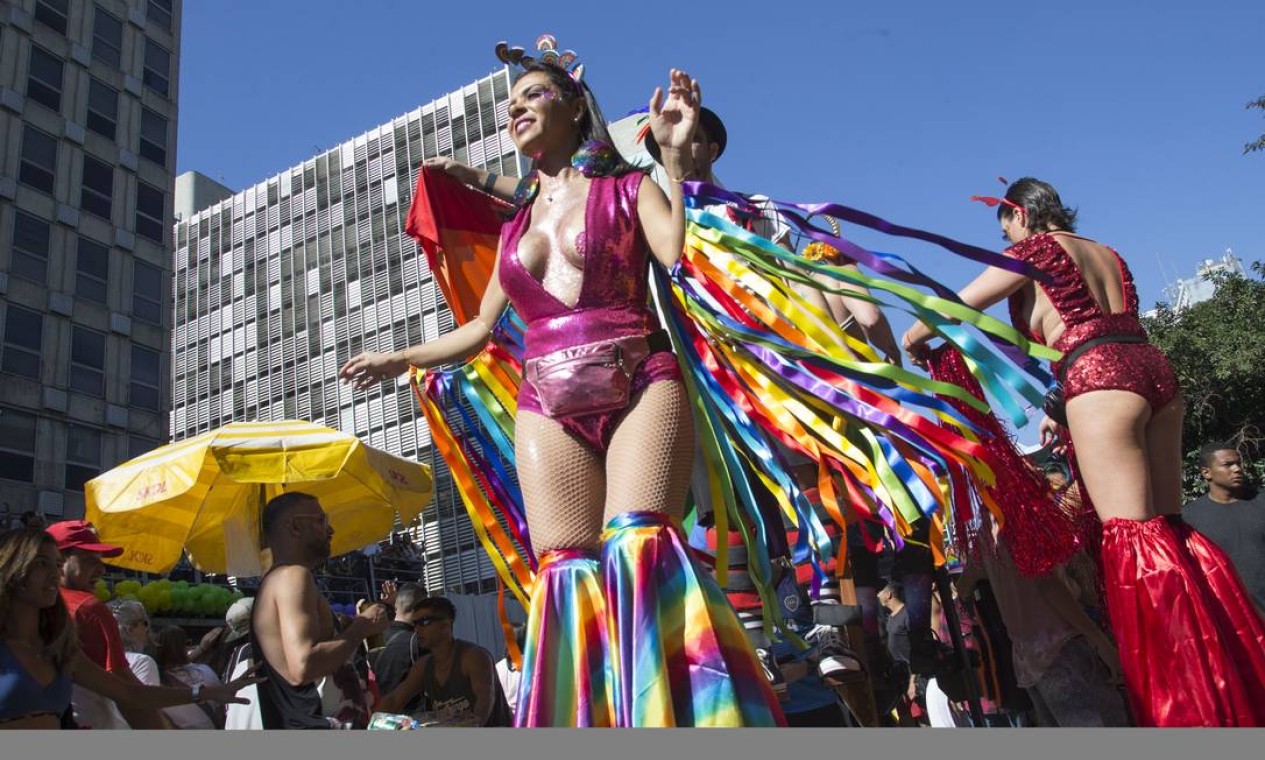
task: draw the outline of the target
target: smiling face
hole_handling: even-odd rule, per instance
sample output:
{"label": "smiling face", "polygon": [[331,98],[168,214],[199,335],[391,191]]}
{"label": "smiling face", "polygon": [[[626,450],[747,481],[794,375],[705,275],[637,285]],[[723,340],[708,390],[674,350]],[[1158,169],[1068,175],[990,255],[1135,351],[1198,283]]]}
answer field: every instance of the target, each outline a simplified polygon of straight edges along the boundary
{"label": "smiling face", "polygon": [[580,127],[584,113],[583,101],[544,72],[532,71],[522,76],[515,84],[511,92],[508,111],[510,120],[507,129],[519,150],[534,158],[551,151],[573,151],[579,141]]}
{"label": "smiling face", "polygon": [[49,542],[41,545],[37,553],[27,566],[25,576],[20,580],[13,597],[14,601],[38,609],[46,609],[53,606],[58,600],[61,557],[54,543]]}

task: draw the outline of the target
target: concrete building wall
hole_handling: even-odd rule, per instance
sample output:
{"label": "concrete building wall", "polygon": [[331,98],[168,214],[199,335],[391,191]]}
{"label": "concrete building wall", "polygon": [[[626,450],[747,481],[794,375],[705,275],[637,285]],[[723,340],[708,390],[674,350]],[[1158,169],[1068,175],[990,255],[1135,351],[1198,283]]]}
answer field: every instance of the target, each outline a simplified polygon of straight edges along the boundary
{"label": "concrete building wall", "polygon": [[0,5],[0,514],[38,510],[51,519],[79,517],[83,512],[82,482],[106,469],[166,441],[169,398],[166,380],[170,339],[170,231],[177,130],[181,0],[20,0]]}

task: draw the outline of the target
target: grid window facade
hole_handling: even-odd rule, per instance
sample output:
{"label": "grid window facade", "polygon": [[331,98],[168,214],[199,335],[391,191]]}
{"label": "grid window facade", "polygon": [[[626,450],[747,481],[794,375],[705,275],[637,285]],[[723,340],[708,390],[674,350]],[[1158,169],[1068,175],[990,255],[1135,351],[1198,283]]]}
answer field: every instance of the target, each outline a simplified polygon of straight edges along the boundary
{"label": "grid window facade", "polygon": [[0,407],[0,479],[31,483],[34,479],[36,446],[37,420],[35,416],[9,407]]}
{"label": "grid window facade", "polygon": [[158,351],[134,344],[131,351],[130,402],[135,407],[157,411],[161,409],[161,355]]}
{"label": "grid window facade", "polygon": [[29,100],[39,103],[54,111],[60,111],[62,96],[64,73],[64,62],[39,46],[32,45],[30,49],[26,95]]}
{"label": "grid window facade", "polygon": [[34,17],[36,21],[63,35],[67,33],[68,20],[69,0],[37,0],[34,11]]}
{"label": "grid window facade", "polygon": [[83,156],[80,204],[81,209],[109,221],[112,214],[114,171],[110,165],[86,154]]}
{"label": "grid window facade", "polygon": [[4,321],[3,353],[0,357],[0,371],[39,381],[41,374],[41,359],[43,328],[43,314],[9,304],[5,310]]}
{"label": "grid window facade", "polygon": [[136,260],[133,264],[133,316],[138,319],[156,325],[162,325],[163,281],[164,276],[162,270],[155,266]]}
{"label": "grid window facade", "polygon": [[109,247],[80,235],[77,239],[75,296],[104,305],[108,303],[109,271]]}
{"label": "grid window facade", "polygon": [[165,217],[166,200],[164,192],[160,189],[142,181],[137,180],[136,209],[134,224],[136,233],[159,243],[164,243]]}
{"label": "grid window facade", "polygon": [[143,73],[143,82],[145,86],[163,96],[168,96],[170,87],[171,53],[166,49],[152,40],[147,38],[145,42]]}
{"label": "grid window facade", "polygon": [[123,21],[98,5],[94,5],[93,37],[91,49],[92,57],[99,61],[117,69],[121,66],[122,55]]}
{"label": "grid window facade", "polygon": [[51,194],[54,190],[58,143],[57,138],[26,123],[23,133],[19,174],[19,181],[42,192]]}
{"label": "grid window facade", "polygon": [[71,425],[67,427],[67,442],[64,475],[64,486],[69,491],[82,492],[87,481],[100,474],[102,465],[102,433],[97,430],[81,426]]}
{"label": "grid window facade", "polygon": [[73,390],[95,396],[104,396],[104,381],[106,338],[104,334],[76,324],[72,328],[69,387]]}
{"label": "grid window facade", "polygon": [[0,501],[13,514],[34,509],[50,521],[83,515],[82,480],[123,460],[133,443],[167,441],[170,421],[170,229],[178,114],[174,100],[181,45],[181,0],[15,0],[0,4],[0,48],[5,68],[5,108],[0,111],[4,174],[0,189]]}
{"label": "grid window facade", "polygon": [[41,283],[47,280],[51,227],[50,222],[20,211],[16,211],[12,238],[10,271],[15,275]]}
{"label": "grid window facade", "polygon": [[139,155],[161,166],[166,166],[168,151],[168,120],[159,114],[147,108],[142,108],[139,147]]}
{"label": "grid window facade", "polygon": [[149,22],[168,32],[172,30],[173,15],[172,0],[148,0],[146,12],[146,17]]}
{"label": "grid window facade", "polygon": [[506,132],[509,82],[502,71],[417,109],[177,223],[174,233],[175,251],[172,374],[172,435],[178,441],[236,420],[308,419],[357,435],[371,445],[431,465],[436,482],[434,502],[416,536],[430,554],[425,581],[431,591],[478,593],[495,587],[494,568],[479,545],[453,481],[436,450],[409,385],[395,382],[359,394],[337,380],[338,367],[362,350],[385,350],[435,339],[455,326],[419,247],[403,230],[423,159],[443,155],[508,176],[519,176],[522,162]]}
{"label": "grid window facade", "polygon": [[118,121],[118,91],[114,89],[95,78],[90,78],[88,106],[85,124],[88,129],[112,140],[116,140]]}

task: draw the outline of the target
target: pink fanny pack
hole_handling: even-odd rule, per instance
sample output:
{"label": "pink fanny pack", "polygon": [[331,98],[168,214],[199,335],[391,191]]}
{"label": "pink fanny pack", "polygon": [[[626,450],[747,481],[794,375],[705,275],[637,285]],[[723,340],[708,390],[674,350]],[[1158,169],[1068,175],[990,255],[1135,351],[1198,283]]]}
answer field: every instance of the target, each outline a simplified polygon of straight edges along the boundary
{"label": "pink fanny pack", "polygon": [[633,374],[644,359],[652,353],[671,348],[666,332],[661,330],[647,335],[626,337],[567,348],[525,361],[524,376],[536,390],[543,412],[551,418],[577,416],[608,412],[626,407],[630,399]]}

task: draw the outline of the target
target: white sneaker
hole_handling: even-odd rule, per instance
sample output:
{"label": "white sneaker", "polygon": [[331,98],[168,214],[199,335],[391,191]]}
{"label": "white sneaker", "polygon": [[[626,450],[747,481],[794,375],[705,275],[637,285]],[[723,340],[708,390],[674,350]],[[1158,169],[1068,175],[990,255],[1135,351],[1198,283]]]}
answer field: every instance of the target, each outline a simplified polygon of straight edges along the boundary
{"label": "white sneaker", "polygon": [[855,652],[848,648],[835,627],[823,625],[818,625],[803,638],[815,647],[818,660],[818,674],[823,678],[831,678],[838,681],[849,680],[864,674],[864,668]]}

